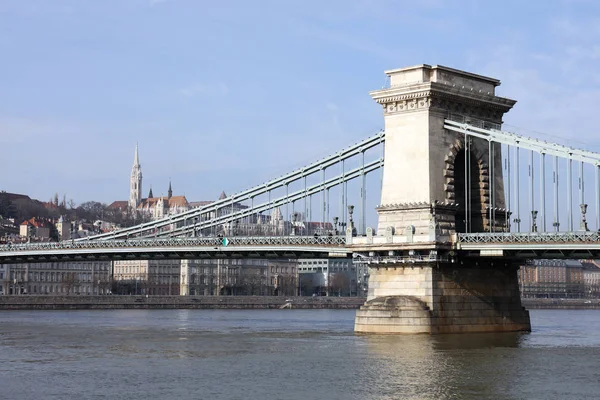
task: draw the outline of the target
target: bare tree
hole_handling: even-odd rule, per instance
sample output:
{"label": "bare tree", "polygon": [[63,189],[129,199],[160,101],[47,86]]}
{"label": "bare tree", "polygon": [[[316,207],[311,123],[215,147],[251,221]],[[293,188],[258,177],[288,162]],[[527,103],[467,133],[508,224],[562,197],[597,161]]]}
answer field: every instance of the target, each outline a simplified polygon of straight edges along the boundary
{"label": "bare tree", "polygon": [[109,278],[102,278],[104,279],[100,279],[98,283],[98,288],[101,293],[105,294],[109,293],[108,292],[111,288],[113,284],[112,280]]}
{"label": "bare tree", "polygon": [[241,277],[241,285],[245,294],[250,295],[262,295],[263,278],[263,274],[260,268],[243,268],[243,274]]}
{"label": "bare tree", "polygon": [[[204,295],[205,289],[206,288],[205,279],[206,279],[204,274],[201,274],[193,273],[190,277],[189,287],[194,289],[194,295]],[[190,293],[191,295],[191,291],[190,289]]]}
{"label": "bare tree", "polygon": [[298,279],[294,276],[290,275],[286,275],[280,278],[280,293],[285,296],[295,296],[297,291]]}
{"label": "bare tree", "polygon": [[329,281],[329,287],[330,291],[339,296],[344,295],[348,295],[350,291],[350,280],[346,274],[337,272],[331,275]]}
{"label": "bare tree", "polygon": [[79,284],[79,280],[77,278],[77,274],[74,272],[69,272],[65,273],[62,279],[62,285],[65,289],[67,295],[69,295],[74,287],[75,286]]}
{"label": "bare tree", "polygon": [[102,218],[105,208],[106,210],[106,205],[99,202],[93,201],[83,202],[79,207],[77,207],[76,211],[79,217],[88,221],[94,221]]}

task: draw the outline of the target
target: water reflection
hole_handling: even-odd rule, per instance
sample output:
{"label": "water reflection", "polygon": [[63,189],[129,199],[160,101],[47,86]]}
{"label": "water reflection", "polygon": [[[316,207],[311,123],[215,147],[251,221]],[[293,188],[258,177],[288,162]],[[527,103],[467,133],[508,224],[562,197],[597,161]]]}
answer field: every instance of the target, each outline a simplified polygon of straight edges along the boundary
{"label": "water reflection", "polygon": [[521,342],[525,339],[528,334],[519,332],[504,333],[460,334],[439,335],[431,336],[431,339],[436,350],[444,351],[445,350],[465,350],[482,349],[505,348],[515,348],[520,346]]}
{"label": "water reflection", "polygon": [[372,386],[380,389],[377,398],[381,398],[381,388],[385,387],[384,399],[420,399],[424,398],[443,399],[457,398],[474,399],[484,398],[505,399],[520,398],[510,394],[508,390],[518,377],[509,363],[521,343],[523,335],[519,333],[496,334],[440,335],[435,336],[417,335],[364,336],[370,356],[363,367]]}
{"label": "water reflection", "polygon": [[402,399],[462,399],[597,398],[598,372],[600,368],[600,311],[579,312],[559,311],[531,313],[535,328],[531,334],[501,334],[366,336],[353,334],[354,311],[321,310],[261,310],[247,311],[225,310],[123,310],[119,311],[39,312],[0,312],[0,383],[3,391],[0,397],[10,399],[84,399],[99,398],[96,394],[112,399],[180,398],[245,399],[329,400]]}

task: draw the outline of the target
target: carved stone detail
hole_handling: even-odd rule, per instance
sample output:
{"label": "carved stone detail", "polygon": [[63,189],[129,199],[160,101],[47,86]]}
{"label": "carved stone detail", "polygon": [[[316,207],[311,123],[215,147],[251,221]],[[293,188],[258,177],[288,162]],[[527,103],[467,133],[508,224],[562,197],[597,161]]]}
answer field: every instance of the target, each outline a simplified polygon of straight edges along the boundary
{"label": "carved stone detail", "polygon": [[[420,91],[376,98],[375,101],[383,106],[384,114],[389,114],[401,112],[407,112],[424,109],[436,109],[441,111],[473,117],[478,119],[496,122],[501,122],[503,114],[509,110],[514,103],[514,101],[491,95],[473,95],[468,91],[448,87],[432,82],[427,90]],[[470,97],[464,97],[468,93]]]}

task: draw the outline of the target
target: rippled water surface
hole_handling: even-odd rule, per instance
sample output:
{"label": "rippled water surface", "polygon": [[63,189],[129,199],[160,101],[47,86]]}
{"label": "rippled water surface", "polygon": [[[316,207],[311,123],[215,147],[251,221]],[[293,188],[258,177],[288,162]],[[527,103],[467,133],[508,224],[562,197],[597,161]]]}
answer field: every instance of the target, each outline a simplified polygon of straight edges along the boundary
{"label": "rippled water surface", "polygon": [[419,336],[360,336],[353,333],[354,310],[95,310],[91,311],[0,311],[0,399],[325,399],[600,399],[600,310],[532,310],[531,315],[534,331],[530,334]]}

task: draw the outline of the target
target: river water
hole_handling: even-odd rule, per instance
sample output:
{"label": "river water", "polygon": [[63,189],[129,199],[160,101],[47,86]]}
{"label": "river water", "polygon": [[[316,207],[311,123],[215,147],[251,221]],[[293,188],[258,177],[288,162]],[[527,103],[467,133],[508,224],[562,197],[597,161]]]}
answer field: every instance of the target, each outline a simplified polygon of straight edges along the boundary
{"label": "river water", "polygon": [[87,311],[0,311],[0,399],[346,399],[600,399],[600,310],[531,310],[532,334],[362,336],[353,334],[354,310],[95,310]]}

